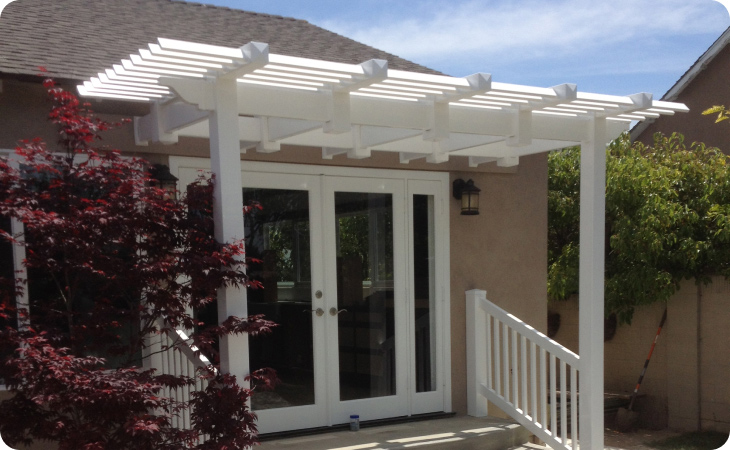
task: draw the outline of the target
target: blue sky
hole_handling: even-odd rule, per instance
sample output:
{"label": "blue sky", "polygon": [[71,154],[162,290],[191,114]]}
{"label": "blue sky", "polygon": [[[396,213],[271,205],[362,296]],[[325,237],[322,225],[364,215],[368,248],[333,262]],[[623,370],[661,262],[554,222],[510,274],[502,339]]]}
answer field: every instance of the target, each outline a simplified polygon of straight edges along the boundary
{"label": "blue sky", "polygon": [[199,0],[210,4],[299,18],[454,76],[463,76],[478,72],[492,73],[494,81],[541,86],[550,86],[563,83],[576,83],[580,91],[622,95],[649,91],[659,99],[730,24],[730,14],[721,4],[710,0],[407,0]]}

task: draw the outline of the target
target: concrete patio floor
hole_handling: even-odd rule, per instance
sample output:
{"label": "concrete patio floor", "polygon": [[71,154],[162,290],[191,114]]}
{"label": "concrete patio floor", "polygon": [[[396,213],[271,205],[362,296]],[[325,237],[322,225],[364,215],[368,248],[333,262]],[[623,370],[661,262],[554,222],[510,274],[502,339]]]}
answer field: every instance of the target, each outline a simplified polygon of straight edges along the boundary
{"label": "concrete patio floor", "polygon": [[480,418],[462,416],[362,428],[358,431],[336,431],[319,434],[265,441],[257,448],[265,450],[384,450],[412,448],[426,446],[431,450],[456,449],[505,450],[527,442],[530,435],[524,428],[511,421],[492,417]]}

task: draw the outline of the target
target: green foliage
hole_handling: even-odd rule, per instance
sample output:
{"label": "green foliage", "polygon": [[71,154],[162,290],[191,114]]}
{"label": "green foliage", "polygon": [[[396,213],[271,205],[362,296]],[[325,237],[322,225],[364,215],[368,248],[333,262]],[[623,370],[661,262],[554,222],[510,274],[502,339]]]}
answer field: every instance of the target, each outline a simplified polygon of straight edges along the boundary
{"label": "green foliage", "polygon": [[717,117],[715,123],[718,123],[725,120],[730,119],[730,113],[726,109],[725,105],[716,105],[703,111],[702,114],[705,115],[717,114]]}
{"label": "green foliage", "polygon": [[[708,282],[711,275],[730,275],[730,168],[728,157],[718,150],[695,143],[688,149],[679,133],[671,136],[656,135],[652,146],[647,147],[640,143],[631,144],[628,133],[611,143],[607,150],[605,299],[607,313],[616,313],[622,322],[630,322],[636,306],[667,300],[678,288],[681,280],[694,278],[701,282]],[[549,155],[549,269],[548,292],[551,299],[563,299],[578,291],[578,255],[580,152],[579,148],[571,148]]]}

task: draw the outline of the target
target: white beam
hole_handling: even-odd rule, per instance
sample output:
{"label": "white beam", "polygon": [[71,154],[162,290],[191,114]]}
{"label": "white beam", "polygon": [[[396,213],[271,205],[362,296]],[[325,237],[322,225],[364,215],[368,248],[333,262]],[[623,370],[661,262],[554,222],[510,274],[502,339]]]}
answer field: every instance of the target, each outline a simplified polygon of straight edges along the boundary
{"label": "white beam", "polygon": [[482,164],[496,161],[497,159],[498,158],[490,157],[485,157],[469,156],[468,159],[469,163],[469,167],[474,168],[475,168]]}
{"label": "white beam", "polygon": [[148,145],[150,141],[155,142],[159,142],[166,145],[173,144],[178,142],[178,137],[176,133],[167,131],[167,127],[164,121],[164,117],[161,111],[163,107],[158,101],[151,104],[151,109],[150,113],[143,117],[134,117],[134,133],[136,145],[144,146]]}
{"label": "white beam", "polygon": [[345,133],[351,130],[351,113],[350,94],[346,91],[340,92],[336,91],[332,91],[327,106],[328,118],[323,127],[324,133],[337,134]]}
{"label": "white beam", "polygon": [[425,158],[429,155],[426,153],[420,153],[404,152],[400,152],[399,155],[399,159],[400,163],[404,164],[408,164],[410,161],[423,158]]}
{"label": "white beam", "polygon": [[426,129],[423,135],[423,140],[428,141],[437,142],[449,138],[450,130],[450,122],[449,113],[450,107],[448,102],[432,102],[429,111],[428,119],[429,119],[428,129]]}
{"label": "white beam", "polygon": [[174,91],[183,101],[197,106],[200,110],[211,111],[216,107],[215,102],[214,83],[206,80],[202,80],[185,78],[180,78],[164,77],[159,79],[160,84],[168,87]]}
{"label": "white beam", "polygon": [[532,143],[532,120],[533,116],[531,110],[520,110],[515,111],[514,116],[513,134],[507,137],[506,142],[508,146],[517,147],[521,147],[526,146]]}
{"label": "white beam", "polygon": [[280,151],[281,148],[279,143],[272,139],[270,131],[270,125],[269,121],[272,119],[265,117],[259,118],[260,134],[261,138],[256,147],[256,151],[260,153],[271,153],[275,152]]}
{"label": "white beam", "polygon": [[347,148],[322,147],[322,158],[328,160],[332,160],[334,156],[341,154],[344,154],[348,152]]}
{"label": "white beam", "polygon": [[519,165],[519,157],[517,156],[506,156],[508,157],[504,157],[497,159],[497,166],[500,167],[515,167]]}
{"label": "white beam", "polygon": [[580,194],[579,316],[580,392],[579,413],[580,447],[585,450],[598,450],[604,448],[604,397],[604,273],[605,241],[606,120],[598,118],[590,121],[588,127],[588,138],[581,143]]}

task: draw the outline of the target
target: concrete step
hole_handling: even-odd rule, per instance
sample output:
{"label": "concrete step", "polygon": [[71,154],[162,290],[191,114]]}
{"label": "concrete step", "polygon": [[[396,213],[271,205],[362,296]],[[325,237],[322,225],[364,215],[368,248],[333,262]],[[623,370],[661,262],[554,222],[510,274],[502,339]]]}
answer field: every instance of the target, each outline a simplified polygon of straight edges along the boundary
{"label": "concrete step", "polygon": [[531,435],[526,429],[512,421],[492,417],[484,418],[462,417],[464,416],[364,428],[356,432],[348,431],[340,431],[307,436],[265,441],[256,449],[265,450],[381,450],[402,449],[425,446],[430,450],[505,450],[527,443]]}

